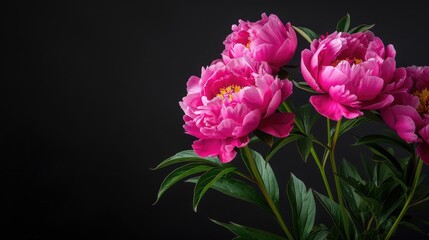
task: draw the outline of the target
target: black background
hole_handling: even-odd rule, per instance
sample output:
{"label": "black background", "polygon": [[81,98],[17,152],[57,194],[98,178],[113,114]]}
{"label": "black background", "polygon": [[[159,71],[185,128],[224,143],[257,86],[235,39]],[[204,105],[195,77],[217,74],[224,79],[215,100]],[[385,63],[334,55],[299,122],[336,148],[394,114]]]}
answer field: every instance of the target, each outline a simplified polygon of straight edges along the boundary
{"label": "black background", "polygon": [[[273,218],[250,204],[209,191],[201,203],[196,214],[192,209],[192,184],[181,183],[169,190],[159,202],[153,206],[159,185],[171,169],[148,170],[166,158],[182,150],[189,149],[194,138],[183,133],[182,112],[177,102],[186,94],[186,82],[190,75],[199,75],[201,68],[220,56],[223,47],[222,42],[238,19],[257,21],[263,12],[276,14],[285,22],[308,27],[319,33],[334,32],[336,21],[349,12],[354,26],[363,23],[376,24],[373,30],[386,44],[391,43],[397,48],[397,66],[429,65],[428,30],[429,16],[425,8],[413,1],[384,5],[372,1],[328,2],[247,0],[241,1],[148,2],[142,1],[29,2],[9,3],[1,7],[3,44],[2,53],[1,108],[1,199],[2,239],[135,239],[233,239],[233,234],[211,222],[209,218],[225,222],[231,221],[280,233],[281,231]],[[302,163],[292,145],[271,161],[283,190],[291,171],[309,186],[324,191],[314,162]],[[357,161],[357,149],[349,148],[350,140],[346,137],[341,140],[338,155]],[[305,103],[309,96],[295,89],[294,102]],[[425,236],[403,229],[397,235],[421,239]],[[300,45],[292,63],[299,63],[299,52],[309,45],[299,36]],[[360,127],[359,134],[376,130],[377,126]],[[428,219],[427,207],[414,212]],[[284,216],[288,213],[286,198],[282,195]],[[321,212],[316,222],[329,221]],[[324,132],[323,122],[315,130]],[[424,173],[428,174],[428,166],[424,166]]]}

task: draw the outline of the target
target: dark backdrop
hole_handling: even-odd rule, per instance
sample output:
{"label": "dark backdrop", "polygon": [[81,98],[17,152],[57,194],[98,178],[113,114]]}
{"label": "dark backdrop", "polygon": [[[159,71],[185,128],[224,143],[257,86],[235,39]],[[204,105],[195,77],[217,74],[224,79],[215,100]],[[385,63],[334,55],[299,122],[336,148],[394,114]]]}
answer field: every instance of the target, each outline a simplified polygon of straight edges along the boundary
{"label": "dark backdrop", "polygon": [[[149,2],[137,1],[31,2],[7,3],[2,5],[3,64],[1,90],[1,195],[2,202],[0,215],[3,239],[135,239],[231,239],[234,235],[211,222],[209,218],[226,222],[231,221],[280,233],[275,221],[264,212],[246,203],[209,191],[201,203],[197,214],[192,209],[192,184],[182,183],[169,190],[157,205],[153,206],[159,185],[170,169],[155,171],[148,170],[164,159],[182,150],[189,149],[193,138],[184,134],[182,127],[182,112],[177,102],[186,94],[185,85],[189,76],[200,73],[201,68],[220,56],[223,40],[230,31],[230,27],[240,19],[255,21],[259,19],[262,12],[277,14],[284,22],[290,21],[295,25],[309,27],[320,33],[332,32],[338,19],[348,13],[352,16],[352,27],[362,23],[376,24],[373,30],[386,43],[392,43],[396,46],[398,66],[429,65],[427,38],[429,17],[425,8],[412,1],[376,6],[376,1],[351,1],[347,3],[295,1],[265,1],[248,0],[242,1]],[[271,161],[283,189],[291,171],[310,186],[324,191],[315,166],[311,161],[305,165],[291,146]],[[420,239],[424,236],[403,229],[397,234]],[[343,138],[339,156],[350,151],[347,138]],[[302,103],[307,102],[308,96],[296,90],[295,101]],[[308,45],[300,37],[299,51]],[[417,212],[427,218],[427,208]],[[317,222],[328,220],[325,216],[319,215]],[[291,62],[298,63],[299,52]],[[287,215],[287,202],[282,202],[286,207],[282,211]],[[425,165],[424,173],[428,173],[429,168]]]}

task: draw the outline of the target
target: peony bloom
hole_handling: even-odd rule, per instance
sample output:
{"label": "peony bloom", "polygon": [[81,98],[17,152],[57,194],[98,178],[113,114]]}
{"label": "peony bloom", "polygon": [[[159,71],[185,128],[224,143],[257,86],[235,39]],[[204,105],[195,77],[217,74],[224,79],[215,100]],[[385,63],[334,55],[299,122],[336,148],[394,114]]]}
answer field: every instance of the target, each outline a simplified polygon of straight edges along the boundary
{"label": "peony bloom", "polygon": [[256,22],[252,22],[240,20],[238,25],[233,25],[231,34],[227,36],[226,40],[224,41],[225,49],[222,54],[224,62],[227,62],[231,59],[246,56],[254,59],[257,61],[265,61],[271,66],[273,73],[277,73],[280,68],[288,63],[292,58],[297,47],[297,36],[289,21],[285,26],[276,15],[272,14],[268,16],[264,13],[261,15],[262,19]]}
{"label": "peony bloom", "polygon": [[421,159],[429,165],[429,67],[419,67],[413,66],[406,68],[407,77],[406,80],[407,91],[394,94],[395,99],[393,103],[380,111],[383,119],[388,126],[396,131],[399,136],[408,143],[417,143],[417,152]]}
{"label": "peony bloom", "polygon": [[249,134],[257,129],[277,137],[287,137],[293,126],[293,114],[287,113],[280,113],[275,110],[292,92],[292,83],[287,80],[282,81],[270,74],[271,70],[267,64],[244,58],[236,58],[226,64],[219,60],[215,61],[208,68],[202,68],[201,78],[194,76],[190,77],[187,83],[187,95],[179,103],[185,114],[183,118],[185,122],[184,126],[185,132],[198,138],[192,145],[195,152],[201,156],[218,156],[223,163],[230,162],[236,155],[236,149],[246,146],[249,141]]}
{"label": "peony bloom", "polygon": [[363,114],[361,110],[375,110],[383,108],[393,101],[392,91],[397,90],[402,86],[405,78],[405,71],[395,71],[396,67],[395,57],[396,53],[392,45],[384,46],[383,42],[370,31],[360,33],[351,34],[343,32],[335,32],[325,37],[313,41],[310,49],[303,50],[301,56],[301,71],[306,82],[316,91],[321,95],[315,95],[309,98],[311,103],[319,113],[333,120],[338,120],[343,117],[350,119],[355,118]]}

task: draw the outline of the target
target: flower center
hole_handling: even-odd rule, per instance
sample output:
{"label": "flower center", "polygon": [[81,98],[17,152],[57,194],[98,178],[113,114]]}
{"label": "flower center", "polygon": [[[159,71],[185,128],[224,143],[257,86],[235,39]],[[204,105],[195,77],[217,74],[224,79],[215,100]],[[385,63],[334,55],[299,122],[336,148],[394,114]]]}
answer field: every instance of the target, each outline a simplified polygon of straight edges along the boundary
{"label": "flower center", "polygon": [[232,94],[234,93],[238,93],[241,89],[241,87],[237,85],[232,85],[222,88],[220,88],[219,92],[216,96],[221,98],[223,100],[227,98],[227,99],[232,100]]}
{"label": "flower center", "polygon": [[250,47],[250,45],[251,41],[249,40],[245,46],[245,47],[249,49]]}
{"label": "flower center", "polygon": [[427,88],[423,88],[425,89],[415,91],[414,94],[416,96],[419,98],[419,106],[417,107],[417,111],[421,114],[429,114],[429,91]]}
{"label": "flower center", "polygon": [[351,64],[359,64],[363,62],[363,60],[355,57],[353,58],[347,58],[349,57],[342,59],[337,59],[332,62],[331,61],[331,66],[336,67],[341,61],[345,60]]}

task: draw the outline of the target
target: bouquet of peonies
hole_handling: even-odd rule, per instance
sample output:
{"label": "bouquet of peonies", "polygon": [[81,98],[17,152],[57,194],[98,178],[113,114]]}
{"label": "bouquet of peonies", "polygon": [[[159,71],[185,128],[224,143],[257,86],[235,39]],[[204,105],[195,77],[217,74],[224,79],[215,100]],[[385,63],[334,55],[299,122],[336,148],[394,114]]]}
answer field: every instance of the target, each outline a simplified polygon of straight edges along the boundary
{"label": "bouquet of peonies", "polygon": [[[421,172],[424,163],[429,164],[429,67],[414,66],[397,68],[395,60],[396,53],[393,45],[387,45],[370,30],[374,25],[360,25],[350,29],[350,18],[349,13],[337,23],[336,32],[319,35],[308,28],[294,26],[290,23],[285,24],[275,15],[262,14],[262,18],[255,22],[240,20],[224,41],[225,49],[221,54],[221,58],[202,68],[200,76],[191,76],[187,83],[187,95],[179,102],[184,114],[184,131],[196,138],[192,145],[192,150],[185,150],[161,162],[155,169],[159,169],[174,165],[178,166],[167,175],[161,184],[157,198],[157,202],[165,191],[178,182],[183,180],[195,184],[193,200],[194,211],[209,188],[233,197],[252,203],[264,209],[274,217],[285,234],[281,236],[266,231],[233,223],[214,222],[230,230],[240,239],[389,239],[400,224],[422,232],[421,224],[428,224],[428,219],[405,217],[410,207],[419,205],[429,200],[429,187],[423,184]],[[294,142],[303,160],[312,159],[317,166],[325,188],[315,190],[308,187],[292,173],[286,189],[291,211],[288,216],[280,215],[280,192],[274,171],[268,162],[281,148]],[[335,159],[335,152],[340,137],[356,127],[362,127],[371,122],[378,122],[387,128],[383,133],[360,136],[352,135],[356,141],[353,145],[365,147],[371,154],[363,159],[359,167],[344,159]],[[295,106],[289,98],[294,88],[311,93],[309,103],[302,106]],[[309,47],[301,51],[300,66],[288,65],[297,50],[298,34],[309,43]],[[316,212],[326,211],[332,219],[332,223],[315,224],[316,200],[324,207]],[[317,124],[326,129],[326,138],[319,139],[312,132],[312,127]],[[302,81],[291,80],[290,69],[300,67]],[[241,159],[245,167],[240,169],[234,162]],[[264,145],[264,153],[255,151],[257,145]],[[285,224],[285,217],[292,218],[290,227]],[[360,173],[362,168],[369,174]],[[326,170],[330,166],[330,175]],[[322,116],[326,121],[319,121]]]}

